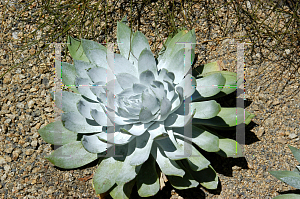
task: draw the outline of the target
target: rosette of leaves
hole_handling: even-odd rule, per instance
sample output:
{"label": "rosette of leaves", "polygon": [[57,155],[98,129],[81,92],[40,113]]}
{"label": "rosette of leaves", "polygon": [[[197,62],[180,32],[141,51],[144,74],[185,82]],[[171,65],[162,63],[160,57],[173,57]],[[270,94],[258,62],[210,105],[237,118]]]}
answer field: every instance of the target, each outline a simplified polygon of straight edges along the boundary
{"label": "rosette of leaves", "polygon": [[[107,48],[96,42],[83,39],[81,41],[68,37],[69,50],[75,64],[62,63],[62,82],[66,85],[87,85],[91,87],[81,86],[71,88],[74,92],[62,91],[62,101],[54,100],[58,107],[62,104],[62,112],[61,121],[52,122],[38,131],[46,142],[57,145],[63,145],[46,158],[52,163],[60,168],[71,169],[80,167],[99,159],[99,164],[93,176],[93,186],[97,194],[108,192],[114,198],[130,198],[132,187],[136,184],[139,196],[146,197],[154,195],[160,190],[159,176],[163,173],[175,189],[183,189],[196,187],[200,184],[208,189],[216,189],[218,184],[218,176],[208,160],[201,154],[197,147],[208,152],[215,152],[223,156],[242,156],[240,146],[236,141],[222,137],[206,129],[205,126],[216,128],[234,127],[244,121],[244,110],[239,108],[222,108],[213,98],[234,92],[236,88],[227,88],[222,85],[236,84],[236,73],[222,71],[216,62],[204,65],[198,78],[193,77],[184,66],[184,60],[185,46],[179,43],[185,42],[196,43],[195,31],[182,30],[173,37],[168,38],[157,59],[153,55],[146,37],[139,31],[133,33],[129,27],[121,21],[117,25],[117,38],[120,54],[114,53],[114,62],[110,61]],[[246,111],[246,124],[248,124],[253,116]],[[195,43],[190,50],[193,63]],[[114,149],[114,156],[106,156],[111,149]],[[106,82],[108,75],[114,76],[113,80]],[[185,133],[186,125],[190,125],[189,134]],[[184,101],[193,98],[190,104],[185,105]],[[217,87],[207,87],[207,85],[220,85]],[[238,119],[236,122],[236,111],[238,111]]]}
{"label": "rosette of leaves", "polygon": [[[288,184],[289,185],[298,189],[300,189],[300,166],[296,166],[296,168],[292,171],[282,170],[284,171],[270,171],[268,172],[279,180]],[[300,195],[298,194],[283,194],[285,195],[280,195],[273,198],[275,199],[299,199],[300,197]],[[294,156],[299,163],[300,161],[300,150],[296,148],[289,145],[290,146],[288,146]]]}

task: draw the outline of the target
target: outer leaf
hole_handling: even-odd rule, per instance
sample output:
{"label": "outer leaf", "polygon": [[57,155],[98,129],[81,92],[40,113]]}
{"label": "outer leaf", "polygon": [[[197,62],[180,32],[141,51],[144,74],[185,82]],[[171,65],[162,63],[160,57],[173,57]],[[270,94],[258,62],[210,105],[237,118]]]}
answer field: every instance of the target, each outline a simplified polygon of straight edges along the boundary
{"label": "outer leaf", "polygon": [[91,63],[88,63],[84,61],[78,60],[74,60],[74,64],[76,72],[78,77],[83,78],[90,78],[88,74],[88,70],[96,67],[96,65]]}
{"label": "outer leaf", "polygon": [[150,139],[150,134],[146,131],[145,133],[140,136],[137,136],[136,139],[136,146],[134,151],[132,155],[132,157],[129,164],[135,166],[143,164],[148,158],[149,156],[153,141],[154,140]]}
{"label": "outer leaf", "polygon": [[[109,65],[111,69],[114,73],[116,75],[122,73],[128,73],[136,77],[137,78],[139,78],[138,73],[137,67],[136,67],[129,61],[124,57],[119,54],[114,54],[114,63],[109,63]],[[114,64],[113,66],[111,65]]]}
{"label": "outer leaf", "polygon": [[100,132],[102,131],[102,127],[94,121],[93,120],[89,120],[83,117],[80,113],[76,112],[69,112],[67,113],[63,113],[62,116],[62,121],[64,125],[64,127],[68,129],[69,130],[79,133],[87,133]]}
{"label": "outer leaf", "polygon": [[57,121],[48,124],[44,127],[38,130],[39,133],[45,142],[56,145],[64,145],[77,140],[77,133],[70,131],[63,126],[61,121]]}
{"label": "outer leaf", "polygon": [[[70,63],[62,62],[61,63],[61,67],[62,65],[61,69],[62,75],[61,74],[62,79],[62,83],[65,85],[74,85],[75,83],[76,71],[74,65],[68,64]],[[76,88],[72,87],[74,88],[69,88],[76,93],[80,93],[79,92]]]}
{"label": "outer leaf", "polygon": [[89,60],[84,53],[83,50],[81,43],[82,42],[78,40],[73,38],[70,36],[68,36],[68,43],[71,43],[67,45],[69,46],[68,47],[71,57],[76,60],[81,60],[87,62],[89,62]]}
{"label": "outer leaf", "polygon": [[82,48],[86,56],[87,56],[91,63],[92,63],[98,66],[106,68],[107,62],[106,64],[106,60],[107,48],[102,45],[94,41],[83,39],[81,40],[82,46]]}
{"label": "outer leaf", "polygon": [[[183,88],[184,88],[184,96],[185,98],[189,97],[195,92],[196,88],[197,85],[196,80],[194,77],[189,74],[184,77],[184,79],[176,86],[179,86]],[[187,88],[189,89],[186,89]]]}
{"label": "outer leaf", "polygon": [[179,189],[186,189],[196,187],[200,184],[194,179],[194,178],[191,174],[180,161],[177,161],[177,162],[180,166],[182,168],[185,170],[185,175],[183,177],[173,176],[169,176],[167,177],[170,182],[174,188]]}
{"label": "outer leaf", "polygon": [[[187,158],[187,160],[189,164],[189,166],[192,170],[197,171],[203,170],[203,169],[208,167],[210,164],[210,163],[196,148],[192,145],[190,145],[191,149],[191,156]],[[185,144],[189,144],[186,142],[183,141],[185,140],[177,139],[178,144],[183,146],[182,147],[184,150]]]}
{"label": "outer leaf", "polygon": [[113,197],[111,198],[118,199],[129,199],[134,185],[136,181],[135,179],[127,183],[118,185],[110,192],[110,195]]}
{"label": "outer leaf", "polygon": [[220,61],[215,61],[217,62],[212,62],[205,64],[202,66],[197,67],[195,70],[201,74],[199,75],[203,75],[210,72],[216,71],[220,71],[221,69],[220,65]]}
{"label": "outer leaf", "polygon": [[300,197],[300,195],[298,194],[283,194],[285,195],[280,195],[273,198],[274,199],[299,199]]}
{"label": "outer leaf", "polygon": [[139,74],[147,70],[150,70],[154,75],[156,79],[158,75],[157,72],[156,62],[154,57],[151,51],[146,48],[140,54],[138,64],[138,70]]}
{"label": "outer leaf", "polygon": [[218,152],[217,153],[222,156],[227,157],[243,157],[242,150],[241,151],[241,146],[234,140],[226,138],[219,138],[219,145],[220,151]]}
{"label": "outer leaf", "polygon": [[300,189],[300,175],[298,173],[291,171],[269,171],[270,175],[271,174],[281,181],[286,183],[291,186],[296,187],[294,188]]}
{"label": "outer leaf", "polygon": [[220,92],[225,84],[226,80],[222,75],[223,74],[213,74],[196,80],[197,84],[196,90],[197,90],[199,94],[203,97],[210,97],[215,95]]}
{"label": "outer leaf", "polygon": [[168,127],[182,127],[189,123],[192,119],[194,114],[195,114],[195,111],[192,112],[194,113],[189,113],[189,115],[179,115],[175,113],[170,114],[165,121],[165,126]]}
{"label": "outer leaf", "polygon": [[147,197],[155,195],[159,190],[159,179],[156,170],[155,165],[155,161],[151,155],[148,160],[143,164],[139,173],[137,177],[137,184],[138,194],[142,197]]}
{"label": "outer leaf", "polygon": [[93,134],[95,135],[83,135],[82,142],[82,144],[88,152],[93,153],[101,153],[107,150],[107,147],[109,147],[109,144],[106,143],[101,141],[97,136],[97,134]]}
{"label": "outer leaf", "polygon": [[151,148],[151,153],[154,158],[158,164],[162,172],[166,175],[178,176],[183,177],[183,176],[185,173],[185,172],[175,161],[168,158],[160,147],[155,143],[154,142],[152,149]]}
{"label": "outer leaf", "polygon": [[118,45],[120,52],[120,54],[126,58],[127,59],[129,55],[130,49],[130,44],[133,34],[131,37],[131,31],[129,27],[123,23],[121,22],[117,22],[117,40],[119,44]]}
{"label": "outer leaf", "polygon": [[221,111],[221,107],[219,103],[218,103],[214,100],[209,100],[211,101],[198,102],[194,102],[190,104],[192,110],[196,109],[196,113],[194,116],[194,118],[205,119],[213,118],[213,117],[217,116],[220,111]]}
{"label": "outer leaf", "polygon": [[[244,122],[244,109],[242,108],[236,107],[238,108],[221,108],[221,110],[218,115],[212,118],[208,119],[197,119],[193,120],[194,125],[195,124],[198,124],[210,126],[217,129],[224,129],[224,127],[233,127],[240,124]],[[246,125],[250,123],[251,119],[256,115],[252,114],[251,114],[247,111],[245,111],[245,123]]]}
{"label": "outer leaf", "polygon": [[209,152],[216,152],[220,150],[219,147],[219,137],[209,132],[199,128],[193,125],[192,128],[192,139],[184,134],[184,128],[173,128],[174,133],[175,137],[178,136],[187,139],[191,141],[197,145],[202,149]]}
{"label": "outer leaf", "polygon": [[300,163],[300,149],[298,149],[294,147],[289,145],[288,147],[289,147],[297,161]]}
{"label": "outer leaf", "polygon": [[59,168],[70,169],[77,168],[85,165],[97,159],[97,154],[90,153],[86,151],[80,141],[75,141],[62,146],[54,151],[50,155],[46,157],[50,162],[56,166],[61,167]]}
{"label": "outer leaf", "polygon": [[208,189],[217,189],[218,183],[218,176],[216,172],[210,164],[207,168],[197,172],[192,170],[189,166],[188,167],[186,161],[183,161],[183,162],[187,169],[191,174],[194,178],[195,179],[203,186]]}
{"label": "outer leaf", "polygon": [[142,166],[134,166],[130,165],[130,162],[133,157],[133,153],[136,147],[136,143],[135,139],[128,144],[128,152],[126,157],[119,174],[118,175],[116,179],[116,181],[117,185],[124,184],[129,182],[134,179],[139,172],[141,167]]}
{"label": "outer leaf", "polygon": [[115,183],[116,178],[122,166],[122,162],[120,161],[115,160],[113,157],[108,157],[110,158],[103,159],[94,173],[93,180],[93,185],[97,195],[108,191]]}
{"label": "outer leaf", "polygon": [[80,86],[77,87],[79,88],[77,88],[80,93],[81,94],[86,97],[95,102],[98,102],[97,96],[93,93],[89,87],[85,86],[82,85],[86,85],[91,86],[93,85],[93,82],[88,78],[82,78],[76,77],[75,80],[75,84]]}
{"label": "outer leaf", "polygon": [[133,36],[132,41],[131,47],[133,56],[132,58],[134,58],[133,61],[135,62],[134,64],[137,69],[138,67],[137,62],[140,56],[141,52],[145,49],[151,50],[147,39],[144,34],[138,31],[136,32],[135,32]]}

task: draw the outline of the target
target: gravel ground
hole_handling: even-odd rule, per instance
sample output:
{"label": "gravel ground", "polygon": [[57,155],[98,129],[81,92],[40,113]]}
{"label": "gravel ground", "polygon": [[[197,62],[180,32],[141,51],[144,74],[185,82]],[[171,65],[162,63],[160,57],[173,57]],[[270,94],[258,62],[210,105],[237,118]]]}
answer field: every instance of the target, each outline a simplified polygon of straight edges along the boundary
{"label": "gravel ground", "polygon": [[[208,191],[201,187],[187,190],[176,190],[172,192],[172,188],[168,182],[161,192],[152,198],[239,198],[271,198],[280,194],[293,192],[294,188],[281,182],[267,172],[269,170],[292,170],[298,164],[288,148],[288,144],[299,148],[299,110],[300,106],[299,97],[299,79],[300,70],[293,72],[282,69],[299,62],[299,53],[290,50],[288,40],[268,55],[274,42],[267,39],[264,44],[254,46],[254,52],[250,53],[251,46],[245,46],[245,72],[246,80],[245,84],[246,110],[257,115],[246,129],[245,158],[221,158],[208,153],[208,157],[219,176],[220,185],[216,191]],[[0,197],[5,198],[97,198],[92,188],[92,182],[89,178],[96,168],[97,161],[76,170],[66,170],[55,167],[43,157],[53,152],[53,146],[44,142],[36,131],[54,120],[53,102],[49,93],[54,87],[55,70],[54,65],[54,49],[51,45],[50,48],[43,52],[39,57],[35,56],[24,64],[8,73],[0,81],[0,121]],[[236,47],[228,44],[232,39],[245,34],[245,30],[238,28],[229,28],[228,37],[222,36],[221,29],[214,18],[199,18],[200,13],[205,13],[202,3],[195,3],[193,20],[197,22],[195,28],[197,39],[201,44],[196,46],[197,60],[195,67],[205,63],[220,60],[224,63],[224,70],[235,71],[236,63]],[[24,36],[34,30],[35,26],[32,22],[18,23],[12,23],[14,16],[14,11],[19,10],[18,6],[11,6],[12,11],[3,11],[3,1],[1,1],[0,20],[4,20],[4,26],[1,26],[1,35],[6,41],[13,39],[8,43],[2,43],[0,49],[0,75],[12,65],[12,61],[19,62],[10,52],[18,49],[23,44],[15,38]],[[151,9],[152,3],[140,17],[141,24],[138,29],[149,38],[151,47],[155,44],[153,19],[154,15]],[[235,23],[236,18],[226,13],[232,9],[227,5],[227,9],[223,8],[218,11],[219,18],[230,21],[228,27]],[[43,45],[39,44],[22,52],[23,56],[33,55]],[[114,23],[124,16],[120,13],[113,13],[110,23]],[[163,31],[167,24],[161,23],[158,29],[160,35],[165,39],[167,35]],[[36,4],[27,15],[29,19],[31,13],[39,12],[40,6]],[[109,40],[116,38],[115,28]],[[235,102],[234,94],[229,96],[231,103]],[[226,137],[235,138],[235,134],[227,133]],[[71,63],[71,59],[67,56],[65,60]],[[131,198],[138,198],[136,194]],[[110,198],[108,195],[101,198]],[[126,7],[125,12],[130,12]],[[39,37],[45,37],[41,33]],[[135,30],[139,27],[134,26]]]}

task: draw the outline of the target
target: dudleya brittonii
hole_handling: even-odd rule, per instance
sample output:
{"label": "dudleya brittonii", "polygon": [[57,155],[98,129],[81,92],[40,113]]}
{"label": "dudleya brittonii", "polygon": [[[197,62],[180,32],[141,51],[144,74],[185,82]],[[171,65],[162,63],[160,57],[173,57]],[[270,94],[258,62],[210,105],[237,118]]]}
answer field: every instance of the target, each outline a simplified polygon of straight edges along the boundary
{"label": "dudleya brittonii", "polygon": [[[38,131],[47,143],[63,145],[46,158],[55,165],[62,168],[78,168],[100,158],[99,165],[93,176],[93,185],[97,194],[108,192],[114,198],[130,198],[132,187],[136,184],[139,195],[143,197],[154,195],[158,192],[160,187],[159,178],[161,172],[166,175],[172,186],[178,189],[185,189],[201,185],[209,189],[216,189],[218,184],[218,178],[214,169],[210,166],[210,162],[198,151],[197,146],[208,152],[216,152],[223,156],[242,156],[240,146],[233,140],[224,138],[209,130],[205,126],[217,129],[236,126],[244,121],[244,110],[240,108],[222,108],[213,98],[222,96],[234,92],[236,88],[226,88],[222,85],[236,85],[236,74],[232,72],[221,71],[217,62],[204,65],[198,79],[188,74],[184,59],[185,45],[177,44],[184,42],[193,43],[190,51],[193,62],[196,39],[194,30],[190,31],[183,30],[176,34],[173,38],[169,37],[159,57],[155,59],[145,36],[140,32],[133,33],[123,22],[118,22],[117,32],[120,54],[113,54],[114,58],[112,63],[109,59],[109,51],[101,44],[88,40],[78,41],[70,37],[69,51],[74,60],[74,65],[62,62],[62,80],[65,85],[90,85],[90,87],[80,86],[72,89],[75,93],[63,91],[62,96],[62,116],[61,121],[51,123]],[[114,156],[103,157],[107,152],[107,148],[115,147]],[[246,112],[246,124],[248,124],[253,116]],[[113,140],[109,138],[108,130],[114,128]],[[190,133],[186,134],[185,127],[191,125]],[[183,103],[192,96],[193,101],[189,104]],[[107,76],[113,76],[112,80],[107,82]],[[236,110],[238,110],[238,119],[236,122]],[[214,88],[210,85],[219,85]],[[56,104],[61,103],[56,100]]]}

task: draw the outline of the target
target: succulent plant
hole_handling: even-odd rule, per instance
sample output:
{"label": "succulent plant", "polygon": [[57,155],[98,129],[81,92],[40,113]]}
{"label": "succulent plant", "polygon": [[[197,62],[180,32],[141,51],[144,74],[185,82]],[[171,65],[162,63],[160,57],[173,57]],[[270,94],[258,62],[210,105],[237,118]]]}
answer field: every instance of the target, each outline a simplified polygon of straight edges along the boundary
{"label": "succulent plant", "polygon": [[[196,187],[200,184],[208,189],[216,189],[218,184],[218,176],[208,160],[201,154],[198,148],[208,152],[215,152],[222,156],[242,156],[240,145],[236,141],[222,137],[207,128],[230,128],[244,122],[244,108],[223,108],[213,99],[234,92],[237,87],[227,87],[223,85],[240,85],[243,80],[236,81],[236,73],[221,71],[218,62],[209,63],[201,67],[201,72],[196,79],[184,67],[184,57],[185,47],[175,42],[187,42],[192,43],[190,51],[193,64],[196,39],[194,31],[181,30],[173,37],[168,38],[157,59],[153,55],[146,37],[139,31],[133,33],[123,21],[117,23],[117,38],[120,54],[114,53],[114,63],[109,62],[107,48],[96,42],[84,39],[78,40],[69,37],[69,50],[74,61],[74,65],[62,62],[62,82],[66,85],[90,85],[91,87],[78,86],[70,89],[75,92],[62,91],[62,101],[54,100],[57,105],[62,104],[62,114],[61,119],[47,125],[38,131],[46,142],[57,145],[63,145],[46,157],[50,162],[59,167],[68,169],[81,167],[99,158],[99,164],[93,176],[93,184],[96,194],[108,192],[114,198],[130,198],[132,187],[136,184],[139,196],[146,197],[154,195],[160,190],[159,177],[162,173],[166,175],[172,186],[178,189],[184,189]],[[255,116],[246,112],[246,125]],[[186,107],[184,102],[189,99],[193,100]],[[105,80],[110,74],[113,78],[110,82]],[[110,150],[114,150],[112,156],[107,155]],[[190,124],[190,128],[187,134],[185,128]],[[210,85],[219,85],[214,87]]]}
{"label": "succulent plant", "polygon": [[[271,174],[281,181],[286,183],[291,186],[296,187],[294,188],[300,189],[300,164],[299,166],[295,166],[297,167],[292,171],[282,170],[284,171],[269,171],[270,175]],[[273,198],[275,199],[296,199],[300,198],[300,195],[298,194],[283,194],[285,195],[280,195]],[[292,152],[297,161],[300,162],[300,149],[298,149],[289,145],[289,148]]]}

